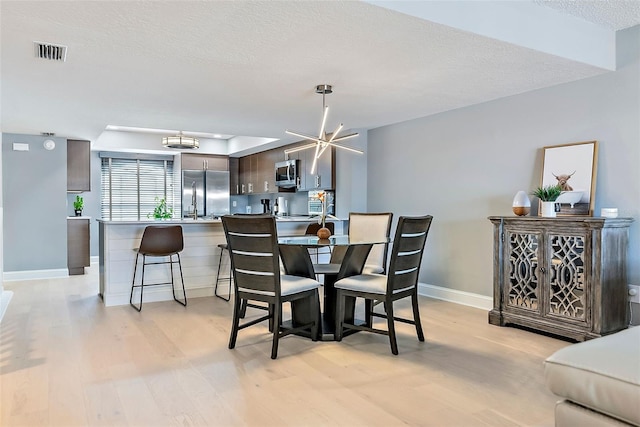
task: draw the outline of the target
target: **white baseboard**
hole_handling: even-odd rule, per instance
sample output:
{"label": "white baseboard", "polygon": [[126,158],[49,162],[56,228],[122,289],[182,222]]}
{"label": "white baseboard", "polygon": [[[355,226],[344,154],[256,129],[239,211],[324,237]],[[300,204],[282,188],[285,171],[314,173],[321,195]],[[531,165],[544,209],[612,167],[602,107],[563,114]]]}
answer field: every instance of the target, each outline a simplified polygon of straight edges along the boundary
{"label": "white baseboard", "polygon": [[422,283],[418,283],[418,294],[424,296],[468,306],[485,310],[491,310],[493,307],[493,298],[478,294],[441,287]]}
{"label": "white baseboard", "polygon": [[63,269],[38,270],[18,271],[8,271],[3,272],[3,282],[13,281],[34,280],[47,279],[51,279],[64,278],[69,277],[68,269]]}
{"label": "white baseboard", "polygon": [[4,290],[0,294],[0,322],[2,322],[2,319],[6,311],[10,301],[13,295],[13,292]]}

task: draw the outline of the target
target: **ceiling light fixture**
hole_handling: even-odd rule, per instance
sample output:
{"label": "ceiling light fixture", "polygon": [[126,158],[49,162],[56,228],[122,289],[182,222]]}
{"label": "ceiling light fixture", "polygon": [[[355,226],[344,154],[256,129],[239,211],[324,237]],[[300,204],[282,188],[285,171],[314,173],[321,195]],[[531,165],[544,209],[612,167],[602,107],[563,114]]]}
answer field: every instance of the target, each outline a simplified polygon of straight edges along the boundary
{"label": "ceiling light fixture", "polygon": [[184,135],[181,131],[179,134],[174,136],[170,136],[162,138],[162,142],[163,146],[167,148],[188,149],[195,149],[199,148],[199,141],[197,138]]}
{"label": "ceiling light fixture", "polygon": [[358,136],[359,134],[355,133],[339,137],[337,137],[338,133],[343,129],[342,122],[331,135],[328,139],[325,128],[329,107],[325,105],[325,94],[332,94],[332,86],[327,84],[316,85],[316,93],[322,94],[323,110],[323,115],[319,134],[317,138],[312,136],[299,133],[288,130],[284,131],[288,134],[314,141],[314,143],[286,150],[285,153],[286,154],[311,148],[315,148],[315,152],[314,159],[311,170],[311,174],[314,174],[318,160],[327,148],[331,146],[348,150],[356,153],[363,154],[363,151],[341,145],[335,143],[342,141]]}

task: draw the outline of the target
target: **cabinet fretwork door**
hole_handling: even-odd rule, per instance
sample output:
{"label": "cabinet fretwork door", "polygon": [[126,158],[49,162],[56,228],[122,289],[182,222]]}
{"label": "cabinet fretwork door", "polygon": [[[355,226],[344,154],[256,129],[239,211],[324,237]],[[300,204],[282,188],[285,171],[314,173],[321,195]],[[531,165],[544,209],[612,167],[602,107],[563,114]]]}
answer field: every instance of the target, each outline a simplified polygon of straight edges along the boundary
{"label": "cabinet fretwork door", "polygon": [[549,272],[548,277],[549,282],[548,291],[548,304],[546,304],[545,314],[552,317],[558,317],[564,320],[586,323],[588,318],[588,303],[589,299],[587,281],[587,268],[586,253],[587,243],[584,235],[564,235],[553,233],[548,233],[549,245],[548,251],[550,259],[548,268]]}
{"label": "cabinet fretwork door", "polygon": [[540,246],[541,236],[536,233],[529,233],[507,232],[507,242],[506,255],[508,276],[506,293],[507,293],[506,303],[508,308],[519,309],[525,310],[531,312],[540,313],[541,306],[540,293],[540,279],[538,275],[538,268],[540,257]]}

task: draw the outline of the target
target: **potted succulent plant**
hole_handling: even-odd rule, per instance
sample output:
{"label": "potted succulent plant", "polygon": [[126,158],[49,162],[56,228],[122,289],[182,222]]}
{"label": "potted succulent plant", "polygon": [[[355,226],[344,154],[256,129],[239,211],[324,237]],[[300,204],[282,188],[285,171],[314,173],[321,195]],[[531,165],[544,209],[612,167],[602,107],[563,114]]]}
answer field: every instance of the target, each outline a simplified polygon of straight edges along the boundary
{"label": "potted succulent plant", "polygon": [[561,187],[558,185],[550,185],[548,186],[542,186],[537,188],[532,194],[534,196],[540,199],[542,203],[541,212],[541,216],[546,217],[556,217],[556,200],[560,195],[562,191]]}
{"label": "potted succulent plant", "polygon": [[155,197],[156,204],[153,213],[148,214],[147,216],[149,219],[152,215],[156,219],[171,219],[173,214],[173,209],[167,206],[165,198],[161,198]]}
{"label": "potted succulent plant", "polygon": [[84,204],[83,197],[77,195],[75,200],[73,203],[74,208],[75,216],[80,216],[82,215],[83,205]]}

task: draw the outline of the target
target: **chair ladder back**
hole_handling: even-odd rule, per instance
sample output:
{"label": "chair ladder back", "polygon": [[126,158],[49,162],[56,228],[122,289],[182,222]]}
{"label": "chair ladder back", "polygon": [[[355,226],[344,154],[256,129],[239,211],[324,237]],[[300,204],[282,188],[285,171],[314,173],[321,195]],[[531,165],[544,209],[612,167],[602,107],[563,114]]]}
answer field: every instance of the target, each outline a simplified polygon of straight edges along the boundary
{"label": "chair ladder back", "polygon": [[394,240],[389,268],[388,277],[389,283],[387,289],[388,293],[417,286],[421,262],[428,233],[433,216],[415,217],[401,217],[399,219]]}
{"label": "chair ladder back", "polygon": [[279,294],[280,285],[279,264],[279,258],[275,217],[265,217],[223,216],[222,219],[227,239],[236,289],[252,291],[257,291],[271,295]]}

